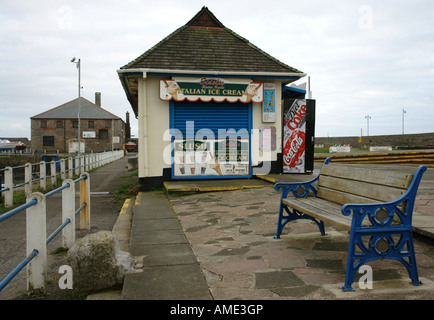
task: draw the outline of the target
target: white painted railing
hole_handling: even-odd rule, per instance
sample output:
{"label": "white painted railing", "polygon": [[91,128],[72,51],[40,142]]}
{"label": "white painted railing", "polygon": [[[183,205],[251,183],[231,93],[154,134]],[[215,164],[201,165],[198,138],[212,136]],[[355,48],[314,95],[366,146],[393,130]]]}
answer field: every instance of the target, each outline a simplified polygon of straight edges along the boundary
{"label": "white painted railing", "polygon": [[[38,164],[27,164],[21,167],[25,167],[25,183],[13,185],[13,167],[3,169],[5,178],[5,188],[1,190],[5,195],[5,204],[12,206],[13,190],[21,186],[26,189],[26,203],[1,215],[0,216],[0,223],[5,220],[21,212],[26,211],[26,251],[27,257],[10,272],[0,283],[0,291],[27,265],[27,287],[29,291],[45,291],[45,277],[47,270],[47,244],[62,231],[62,247],[69,248],[75,243],[75,217],[80,213],[80,229],[90,229],[90,177],[86,170],[91,170],[124,157],[123,151],[114,151],[98,154],[85,155],[79,158],[71,158],[59,160],[60,170],[56,170],[57,161],[50,161],[50,176],[46,174],[46,163],[42,162]],[[61,191],[62,193],[62,223],[50,236],[46,237],[47,231],[46,221],[47,217],[46,202],[48,198]],[[45,190],[47,180],[54,184],[57,180],[59,174],[63,181],[62,186],[45,194],[38,192],[32,192],[32,183],[39,181],[41,188]],[[79,208],[75,209],[75,199],[76,189],[74,185],[79,182],[80,199]],[[34,165],[39,166],[40,177],[32,180],[32,169]],[[74,173],[81,176],[77,180],[72,180]]]}
{"label": "white painted railing", "polygon": [[[4,214],[0,215],[0,223],[9,218],[26,210],[26,258],[11,271],[4,279],[0,281],[0,291],[27,265],[27,287],[29,292],[41,291],[45,291],[47,267],[47,245],[62,231],[62,247],[69,248],[75,243],[75,216],[80,213],[80,229],[90,229],[90,181],[89,174],[85,172],[82,176],[74,181],[70,179],[64,180],[62,186],[45,194],[38,192],[32,193],[26,198],[26,203]],[[48,198],[61,191],[62,193],[62,223],[51,235],[47,237],[47,225],[46,227],[47,215],[46,202]],[[79,208],[75,210],[75,183],[79,182],[80,194],[80,199]]]}
{"label": "white painted railing", "polygon": [[[0,189],[1,196],[4,196],[4,207],[9,208],[14,205],[13,200],[14,190],[24,187],[26,197],[32,193],[32,188],[35,183],[39,182],[39,186],[44,192],[47,188],[47,183],[55,184],[59,175],[62,181],[67,178],[72,179],[74,175],[77,176],[84,173],[124,157],[124,152],[122,151],[112,151],[100,153],[81,155],[81,156],[65,158],[55,161],[47,162],[43,161],[32,164],[28,163],[22,166],[12,167],[7,167],[0,170],[0,176],[3,171],[4,180]],[[14,171],[24,168],[24,182],[15,184]],[[49,167],[49,174],[47,174],[47,167]]]}

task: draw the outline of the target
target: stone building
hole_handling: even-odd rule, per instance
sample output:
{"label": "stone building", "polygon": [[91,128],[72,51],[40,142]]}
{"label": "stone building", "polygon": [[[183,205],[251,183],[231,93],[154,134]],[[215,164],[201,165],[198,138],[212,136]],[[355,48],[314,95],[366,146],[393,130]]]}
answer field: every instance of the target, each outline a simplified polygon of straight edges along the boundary
{"label": "stone building", "polygon": [[[39,114],[31,117],[31,137],[32,149],[37,152],[56,153],[76,153],[78,150],[78,128],[80,123],[80,148],[82,153],[99,152],[110,150],[117,150],[122,149],[125,142],[125,124],[122,119],[99,106],[101,99],[100,93],[96,93],[95,104],[86,99],[81,97]],[[80,121],[78,119],[78,110],[80,110]]]}

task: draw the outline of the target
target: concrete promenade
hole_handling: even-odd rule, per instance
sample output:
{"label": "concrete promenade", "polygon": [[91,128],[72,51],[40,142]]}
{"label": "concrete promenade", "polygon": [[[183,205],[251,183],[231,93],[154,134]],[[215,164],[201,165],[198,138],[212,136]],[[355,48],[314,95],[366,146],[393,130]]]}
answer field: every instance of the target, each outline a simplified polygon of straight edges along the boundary
{"label": "concrete promenade", "polygon": [[[127,300],[280,300],[405,300],[434,299],[434,169],[429,168],[423,178],[418,194],[414,218],[416,255],[420,279],[424,285],[416,287],[411,284],[405,267],[399,262],[390,260],[376,261],[369,263],[373,271],[373,289],[359,288],[358,278],[353,285],[355,292],[342,292],[338,287],[344,284],[349,235],[326,225],[326,236],[320,236],[316,226],[306,220],[286,225],[282,239],[274,240],[280,194],[273,189],[273,183],[261,179],[181,182],[166,183],[167,192],[157,191],[139,193],[133,205],[128,204],[133,220],[130,234],[129,251],[137,259],[136,270],[126,275],[121,298]],[[288,175],[266,176],[270,181],[306,181],[314,177],[322,165],[316,162],[314,175]],[[394,171],[415,171],[415,167],[399,165],[373,165],[377,168]]]}

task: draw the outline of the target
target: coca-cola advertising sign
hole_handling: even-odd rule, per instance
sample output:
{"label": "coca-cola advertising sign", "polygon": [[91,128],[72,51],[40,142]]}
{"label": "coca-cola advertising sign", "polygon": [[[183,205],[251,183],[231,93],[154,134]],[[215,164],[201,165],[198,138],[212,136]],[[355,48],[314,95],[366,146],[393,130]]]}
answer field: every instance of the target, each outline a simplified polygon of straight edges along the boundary
{"label": "coca-cola advertising sign", "polygon": [[283,143],[283,173],[304,173],[305,151],[306,121],[306,100],[302,99],[296,99],[289,109],[284,112],[284,128],[283,132],[284,136]]}

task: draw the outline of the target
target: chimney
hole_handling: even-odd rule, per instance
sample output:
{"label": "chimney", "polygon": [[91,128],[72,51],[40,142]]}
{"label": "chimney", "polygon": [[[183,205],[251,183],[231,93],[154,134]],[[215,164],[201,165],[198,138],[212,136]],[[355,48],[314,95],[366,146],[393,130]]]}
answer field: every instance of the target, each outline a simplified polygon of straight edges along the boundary
{"label": "chimney", "polygon": [[126,139],[130,139],[131,137],[131,132],[130,121],[129,112],[126,112],[126,117],[125,132],[126,130],[125,135]]}
{"label": "chimney", "polygon": [[101,106],[101,94],[100,92],[96,92],[95,95],[95,104],[99,106],[100,108]]}

